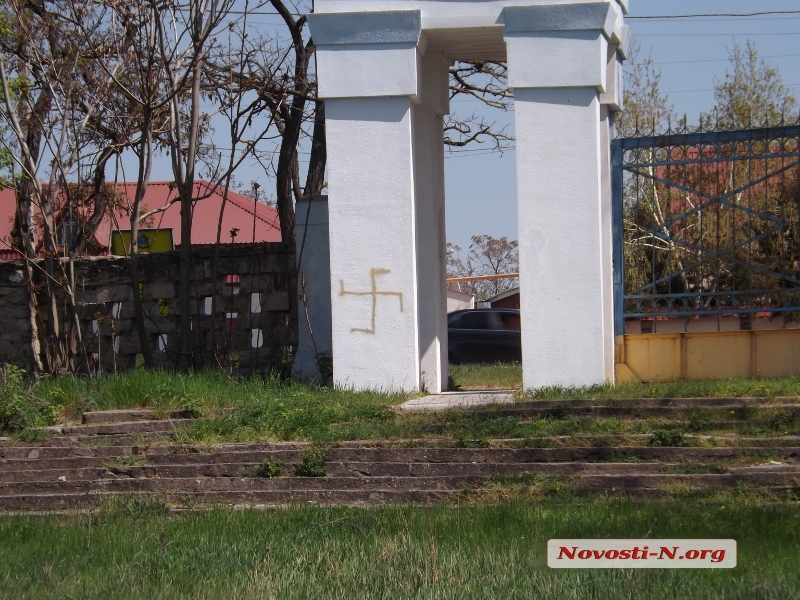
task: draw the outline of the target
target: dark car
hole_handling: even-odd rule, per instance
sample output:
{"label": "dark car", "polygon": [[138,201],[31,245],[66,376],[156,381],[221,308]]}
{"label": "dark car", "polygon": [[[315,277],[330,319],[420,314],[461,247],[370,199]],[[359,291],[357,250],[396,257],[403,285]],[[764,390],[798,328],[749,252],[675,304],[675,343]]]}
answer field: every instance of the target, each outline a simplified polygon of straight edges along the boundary
{"label": "dark car", "polygon": [[450,364],[509,362],[521,362],[520,310],[511,309],[473,309],[456,311],[448,315],[448,355]]}

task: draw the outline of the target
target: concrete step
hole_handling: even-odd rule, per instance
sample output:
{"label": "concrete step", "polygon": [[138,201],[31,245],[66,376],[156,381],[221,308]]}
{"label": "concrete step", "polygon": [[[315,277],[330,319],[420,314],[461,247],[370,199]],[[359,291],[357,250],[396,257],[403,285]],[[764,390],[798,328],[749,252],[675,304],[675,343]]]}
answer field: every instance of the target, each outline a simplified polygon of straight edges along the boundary
{"label": "concrete step", "polygon": [[0,483],[0,497],[33,494],[68,494],[92,492],[177,492],[188,493],[222,491],[280,491],[287,493],[295,491],[324,490],[456,490],[481,483],[486,480],[486,476],[442,476],[436,477],[283,477],[273,478],[239,477],[157,478],[113,478],[84,481],[56,481],[10,482]]}
{"label": "concrete step", "polygon": [[[150,409],[143,408],[139,409],[108,410],[100,411],[89,411],[82,413],[82,424],[87,425],[112,424],[126,422],[159,420],[154,411]],[[193,418],[192,411],[178,409],[171,411],[167,414],[167,418],[172,419],[189,419]],[[234,408],[226,408],[219,411],[223,414],[233,414]]]}
{"label": "concrete step", "polygon": [[432,412],[448,410],[497,410],[503,406],[548,408],[558,406],[579,409],[595,406],[688,407],[738,406],[745,404],[757,404],[774,403],[799,404],[800,400],[796,397],[780,397],[776,398],[754,397],[700,398],[653,398],[557,400],[536,400],[520,394],[501,392],[460,391],[443,393],[409,400],[395,407],[400,412]]}
{"label": "concrete step", "polygon": [[63,426],[59,428],[61,433],[68,436],[88,436],[132,434],[173,432],[177,428],[184,427],[193,423],[194,419],[167,419],[163,420],[142,420],[89,425]]}
{"label": "concrete step", "polygon": [[[768,455],[782,461],[800,462],[800,446],[768,448],[758,447],[664,447],[630,446],[626,447],[501,448],[333,448],[329,450],[331,463],[414,463],[433,464],[470,463],[487,464],[569,462],[604,462],[617,463],[632,460],[670,462],[691,461],[701,463],[711,463],[735,457]],[[154,446],[149,448],[129,447],[101,448],[5,448],[1,451],[6,458],[0,460],[0,473],[27,470],[62,470],[120,465],[126,460],[140,461],[149,466],[233,464],[259,464],[266,458],[292,464],[298,461],[302,448],[278,444],[228,444],[213,447]],[[59,450],[63,451],[64,457],[59,457]]]}
{"label": "concrete step", "polygon": [[[665,406],[631,405],[625,406],[611,405],[585,405],[573,407],[563,405],[544,408],[535,403],[520,403],[511,408],[499,408],[475,410],[471,414],[481,418],[503,418],[514,417],[524,419],[534,419],[552,417],[559,418],[582,417],[616,417],[626,420],[645,417],[660,417],[673,420],[686,420],[687,415],[691,413],[699,415],[721,411],[735,411],[742,408],[743,404],[723,405]],[[766,410],[795,410],[800,411],[800,404],[760,404],[752,403],[747,406],[758,412]],[[730,422],[737,422],[735,416],[731,415]]]}
{"label": "concrete step", "polygon": [[192,494],[181,492],[138,493],[134,495],[127,493],[90,492],[86,493],[68,493],[53,495],[30,494],[0,497],[0,514],[5,513],[44,511],[71,511],[96,507],[113,497],[118,497],[123,502],[132,498],[162,501],[173,507],[199,508],[210,505],[257,507],[308,504],[323,506],[343,505],[348,506],[367,506],[410,503],[425,504],[455,499],[461,494],[461,490],[339,490],[309,490],[289,492],[269,490],[247,490],[200,492]]}
{"label": "concrete step", "polygon": [[175,441],[175,431],[165,431],[156,433],[150,432],[131,434],[111,434],[82,436],[74,437],[72,441],[77,444],[85,446],[122,446],[156,444]]}
{"label": "concrete step", "polygon": [[747,405],[755,405],[767,407],[775,405],[800,407],[800,397],[791,396],[770,398],[758,397],[723,397],[701,398],[647,398],[613,399],[565,400],[528,400],[515,403],[514,407],[519,408],[536,407],[546,409],[558,406],[574,408],[581,408],[597,406],[616,407],[662,407],[686,409],[695,408],[720,408],[739,407]]}
{"label": "concrete step", "polygon": [[82,423],[85,425],[110,424],[114,423],[155,420],[156,418],[153,411],[149,409],[129,409],[127,410],[88,411],[82,413]]}
{"label": "concrete step", "polygon": [[667,494],[670,488],[679,485],[700,488],[729,488],[741,483],[751,486],[769,486],[796,487],[800,486],[800,473],[794,472],[751,472],[735,474],[730,473],[722,474],[670,475],[663,474],[659,475],[648,474],[634,475],[584,475],[580,477],[580,485],[590,490],[614,493],[645,493],[649,492]]}
{"label": "concrete step", "polygon": [[[479,490],[490,481],[486,478],[417,478],[326,478],[235,479],[231,478],[109,480],[89,482],[71,482],[24,484],[6,484],[0,492],[0,511],[39,510],[63,510],[95,506],[105,498],[114,496],[124,499],[136,497],[162,500],[174,505],[197,506],[206,503],[245,504],[272,504],[305,503],[327,504],[425,502],[452,499],[468,490]],[[754,473],[735,475],[668,475],[654,474],[632,475],[579,475],[568,479],[577,487],[601,493],[627,493],[637,495],[668,495],[674,488],[694,489],[729,488],[742,483],[752,487],[785,491],[798,489],[800,478],[797,473]]]}
{"label": "concrete step", "polygon": [[[503,463],[497,464],[479,463],[353,463],[332,462],[327,464],[327,477],[483,477],[518,474],[528,472],[544,475],[555,475],[564,476],[585,473],[609,474],[662,473],[661,463]],[[181,464],[154,466],[101,466],[67,469],[23,470],[0,472],[0,482],[30,482],[89,481],[97,479],[128,478],[187,478],[210,477],[251,477],[256,475],[258,464],[248,463],[216,463],[212,464]],[[284,473],[292,474],[295,464],[284,464]]]}
{"label": "concrete step", "polygon": [[[669,469],[680,468],[683,463],[514,463],[496,464],[444,463],[327,463],[327,477],[482,477],[509,476],[529,473],[546,476],[570,476],[586,474],[613,475],[633,475],[669,473]],[[89,481],[100,479],[149,478],[187,479],[196,478],[238,478],[255,476],[257,465],[237,463],[189,465],[94,467],[66,469],[15,471],[0,474],[0,482],[24,482]],[[800,464],[794,463],[764,464],[741,467],[731,467],[726,470],[732,474],[769,473],[778,472],[800,474]],[[294,465],[287,464],[284,471],[289,476],[293,471]]]}

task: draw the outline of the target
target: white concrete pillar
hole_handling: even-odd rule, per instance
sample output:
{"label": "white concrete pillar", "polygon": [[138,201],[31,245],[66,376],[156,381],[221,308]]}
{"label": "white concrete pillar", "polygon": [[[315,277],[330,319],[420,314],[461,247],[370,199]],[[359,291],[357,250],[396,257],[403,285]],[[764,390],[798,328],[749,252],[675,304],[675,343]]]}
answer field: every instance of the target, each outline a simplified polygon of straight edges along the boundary
{"label": "white concrete pillar", "polygon": [[613,382],[613,313],[610,246],[610,201],[603,192],[603,180],[610,170],[608,151],[608,121],[602,121],[600,94],[607,92],[608,42],[619,43],[621,14],[617,3],[594,3],[506,7],[504,15],[509,67],[509,82],[514,91],[515,112],[522,330],[524,385],[527,389],[553,385],[581,386]]}
{"label": "white concrete pillar", "polygon": [[416,210],[417,265],[420,363],[421,388],[430,393],[438,393],[447,389],[448,377],[447,337],[446,250],[443,116],[449,112],[449,62],[439,53],[430,52],[423,57],[420,63],[420,91],[418,102],[412,109],[414,132],[414,154]]}
{"label": "white concrete pillar", "polygon": [[370,13],[337,13],[309,15],[311,33],[316,44],[320,96],[326,100],[326,126],[328,150],[333,370],[336,387],[393,391],[416,391],[420,386],[415,198],[411,99],[417,96],[421,15],[419,10]]}

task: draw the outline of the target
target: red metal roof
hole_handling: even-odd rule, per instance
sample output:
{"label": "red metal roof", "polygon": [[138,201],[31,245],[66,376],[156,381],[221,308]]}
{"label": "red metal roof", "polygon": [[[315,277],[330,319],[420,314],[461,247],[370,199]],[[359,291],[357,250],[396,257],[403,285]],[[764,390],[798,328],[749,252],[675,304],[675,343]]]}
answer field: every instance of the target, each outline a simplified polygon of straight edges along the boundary
{"label": "red metal roof", "polygon": [[[281,242],[280,226],[277,210],[262,203],[258,203],[230,190],[222,222],[221,243],[226,244],[231,243],[230,231],[234,228],[239,230],[233,241],[238,244],[256,242]],[[208,182],[198,180],[195,184],[194,198],[203,198],[194,202],[192,229],[192,245],[215,244],[220,211],[223,200],[223,187],[212,188]],[[146,212],[169,205],[166,210],[147,219],[139,226],[149,228],[171,228],[176,247],[181,242],[180,215],[180,203],[176,201],[177,191],[172,182],[149,182],[141,211]],[[107,252],[113,230],[130,230],[129,210],[137,185],[133,183],[121,183],[116,186],[119,197],[113,220],[107,215],[94,235],[98,245]],[[16,206],[15,191],[11,189],[0,190],[0,259],[17,258],[18,254],[8,249],[8,237],[12,228]]]}

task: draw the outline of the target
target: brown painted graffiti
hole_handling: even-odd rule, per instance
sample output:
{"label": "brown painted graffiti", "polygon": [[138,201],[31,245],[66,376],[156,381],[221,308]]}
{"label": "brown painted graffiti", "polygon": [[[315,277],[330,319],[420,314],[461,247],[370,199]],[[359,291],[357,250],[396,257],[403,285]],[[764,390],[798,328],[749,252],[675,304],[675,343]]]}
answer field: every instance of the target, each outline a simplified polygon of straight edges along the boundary
{"label": "brown painted graffiti", "polygon": [[400,312],[404,312],[403,301],[403,294],[399,292],[378,291],[377,286],[377,276],[389,274],[391,271],[387,269],[373,268],[371,271],[371,291],[363,292],[354,292],[345,290],[344,280],[340,280],[341,290],[339,296],[351,295],[354,296],[372,296],[371,329],[352,328],[350,332],[359,332],[374,335],[376,330],[376,321],[378,296],[396,296],[399,300]]}

